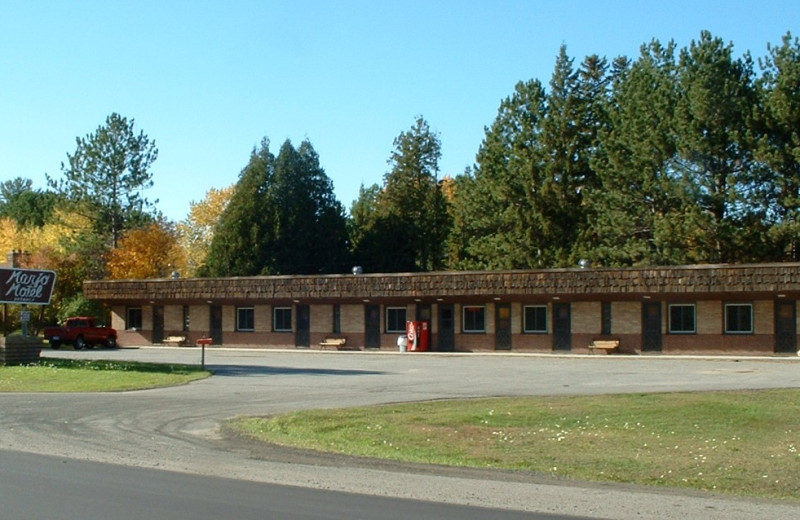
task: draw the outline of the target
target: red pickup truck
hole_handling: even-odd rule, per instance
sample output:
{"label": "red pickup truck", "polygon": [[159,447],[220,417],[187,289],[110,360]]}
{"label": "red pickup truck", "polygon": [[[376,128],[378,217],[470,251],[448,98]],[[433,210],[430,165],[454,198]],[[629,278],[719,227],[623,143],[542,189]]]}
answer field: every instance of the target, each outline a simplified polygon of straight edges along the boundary
{"label": "red pickup truck", "polygon": [[66,320],[63,326],[57,327],[47,327],[44,331],[44,338],[49,341],[51,348],[57,349],[63,344],[72,344],[77,351],[85,347],[90,348],[96,345],[102,345],[109,348],[117,348],[117,333],[115,329],[109,327],[97,325],[95,319],[91,317],[71,317]]}

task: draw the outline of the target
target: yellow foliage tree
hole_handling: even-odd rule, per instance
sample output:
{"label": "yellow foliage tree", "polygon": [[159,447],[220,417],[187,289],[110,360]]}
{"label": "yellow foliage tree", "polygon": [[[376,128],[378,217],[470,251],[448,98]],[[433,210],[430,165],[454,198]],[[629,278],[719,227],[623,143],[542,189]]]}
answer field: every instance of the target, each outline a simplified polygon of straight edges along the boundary
{"label": "yellow foliage tree", "polygon": [[0,218],[0,252],[2,252],[2,259],[5,260],[5,254],[14,250],[23,250],[20,235],[20,231],[16,221],[8,217]]}
{"label": "yellow foliage tree", "polygon": [[177,241],[175,234],[162,223],[155,222],[144,228],[127,231],[119,243],[119,247],[110,252],[107,266],[110,279],[130,279],[163,278],[171,275],[171,273],[185,263],[180,246]]}
{"label": "yellow foliage tree", "polygon": [[49,250],[59,253],[65,253],[71,243],[79,239],[82,234],[89,232],[93,228],[90,219],[78,213],[60,209],[55,209],[53,218],[43,226],[39,228],[34,227],[24,230],[28,246],[26,250],[33,252],[44,250]]}
{"label": "yellow foliage tree", "polygon": [[221,214],[227,205],[234,191],[234,185],[220,189],[211,188],[206,194],[205,198],[199,202],[192,202],[189,215],[186,219],[178,224],[179,241],[186,257],[185,276],[190,277],[194,276],[197,270],[203,263],[207,254],[209,246],[213,237],[214,230]]}

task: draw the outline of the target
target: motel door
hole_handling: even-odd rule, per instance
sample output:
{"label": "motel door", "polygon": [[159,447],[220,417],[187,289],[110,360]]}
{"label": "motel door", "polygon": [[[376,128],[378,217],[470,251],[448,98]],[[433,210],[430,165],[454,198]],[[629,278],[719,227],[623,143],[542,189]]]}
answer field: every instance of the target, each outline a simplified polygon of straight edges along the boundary
{"label": "motel door", "polygon": [[444,351],[451,352],[455,350],[455,331],[454,308],[453,304],[440,304],[438,307],[439,312],[438,329],[438,351]]}
{"label": "motel door", "polygon": [[305,304],[301,305],[299,303],[296,307],[296,322],[295,343],[297,347],[310,347],[310,306]]}
{"label": "motel door", "polygon": [[152,342],[153,344],[162,343],[164,339],[164,307],[159,305],[157,306],[153,306],[153,323]]}
{"label": "motel door", "polygon": [[662,338],[661,325],[662,321],[661,314],[661,304],[658,302],[645,302],[642,308],[642,351],[662,351]]}
{"label": "motel door", "polygon": [[365,305],[365,348],[380,348],[381,342],[381,326],[380,305]]}
{"label": "motel door", "polygon": [[553,350],[571,350],[571,308],[569,303],[553,303]]}
{"label": "motel door", "polygon": [[495,317],[495,350],[511,350],[512,346],[511,315],[511,305],[507,303],[500,304],[496,304]]}
{"label": "motel door", "polygon": [[221,345],[223,341],[222,320],[222,307],[219,305],[210,305],[209,322],[209,335],[212,339],[212,344],[217,345]]}
{"label": "motel door", "polygon": [[797,334],[796,305],[795,301],[786,301],[783,300],[775,302],[775,353],[797,353]]}

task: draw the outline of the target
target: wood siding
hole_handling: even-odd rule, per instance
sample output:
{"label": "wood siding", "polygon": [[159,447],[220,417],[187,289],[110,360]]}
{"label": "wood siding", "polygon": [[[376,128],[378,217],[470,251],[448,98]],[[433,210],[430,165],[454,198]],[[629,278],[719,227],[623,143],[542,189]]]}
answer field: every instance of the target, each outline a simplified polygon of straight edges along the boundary
{"label": "wood siding", "polygon": [[654,295],[664,298],[688,297],[698,299],[729,294],[750,294],[754,296],[781,293],[800,294],[800,263],[748,265],[713,265],[647,268],[558,269],[533,271],[480,272],[454,272],[407,274],[251,277],[231,278],[89,281],[84,283],[84,292],[89,299],[110,303],[119,302],[177,301],[192,302],[268,302],[300,300],[306,302],[339,302],[374,299],[410,301],[416,299],[456,299],[463,301],[470,299],[512,298],[521,302],[555,296],[576,300],[592,300],[607,295],[616,300]]}

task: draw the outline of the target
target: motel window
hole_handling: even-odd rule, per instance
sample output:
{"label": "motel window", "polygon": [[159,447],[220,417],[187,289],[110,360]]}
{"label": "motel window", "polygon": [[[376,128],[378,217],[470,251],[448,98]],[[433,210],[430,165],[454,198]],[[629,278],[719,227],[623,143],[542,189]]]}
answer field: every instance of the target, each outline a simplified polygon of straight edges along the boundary
{"label": "motel window", "polygon": [[612,335],[612,306],[611,302],[602,302],[601,311],[601,335]]}
{"label": "motel window", "polygon": [[125,328],[128,330],[142,330],[142,309],[139,307],[131,307],[126,310],[126,319]]}
{"label": "motel window", "polygon": [[462,310],[462,328],[464,333],[476,333],[485,332],[485,306],[464,306]]}
{"label": "motel window", "polygon": [[183,331],[189,331],[190,329],[190,307],[188,306],[183,306],[183,311],[182,309],[183,317]]}
{"label": "motel window", "polygon": [[753,308],[752,304],[725,304],[725,334],[746,334],[753,333]]}
{"label": "motel window", "polygon": [[669,332],[673,334],[692,334],[696,332],[696,308],[694,304],[675,304],[669,306]]}
{"label": "motel window", "polygon": [[524,309],[524,333],[547,333],[547,305],[538,305],[536,306],[526,306]]}
{"label": "motel window", "polygon": [[333,328],[332,332],[336,334],[341,334],[341,308],[339,304],[333,304]]}
{"label": "motel window", "polygon": [[237,331],[255,331],[254,322],[254,317],[255,315],[253,307],[238,307],[237,310],[237,326],[236,324]]}
{"label": "motel window", "polygon": [[389,333],[405,332],[406,328],[406,307],[386,307],[386,332]]}
{"label": "motel window", "polygon": [[273,327],[275,332],[292,332],[292,307],[275,307],[273,311]]}

